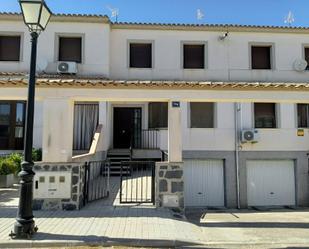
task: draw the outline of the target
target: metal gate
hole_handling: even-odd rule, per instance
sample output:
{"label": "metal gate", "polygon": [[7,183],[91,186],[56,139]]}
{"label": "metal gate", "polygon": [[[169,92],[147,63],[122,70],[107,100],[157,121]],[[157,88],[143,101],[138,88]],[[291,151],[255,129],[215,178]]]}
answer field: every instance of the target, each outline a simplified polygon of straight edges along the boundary
{"label": "metal gate", "polygon": [[109,195],[109,187],[110,169],[110,165],[109,161],[93,161],[91,162],[87,162],[85,165],[85,173],[84,196],[84,205],[89,202],[108,197]]}
{"label": "metal gate", "polygon": [[155,161],[126,161],[121,163],[120,186],[120,203],[150,203],[154,204],[155,200]]}

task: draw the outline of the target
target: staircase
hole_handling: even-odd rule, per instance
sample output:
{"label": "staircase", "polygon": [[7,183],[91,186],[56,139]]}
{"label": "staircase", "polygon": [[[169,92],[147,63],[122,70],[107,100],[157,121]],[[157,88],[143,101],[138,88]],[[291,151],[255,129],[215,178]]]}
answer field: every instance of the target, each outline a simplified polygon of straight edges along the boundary
{"label": "staircase", "polygon": [[[121,162],[126,161],[130,161],[131,159],[130,150],[128,149],[111,149],[113,150],[109,150],[107,154],[107,160],[111,161],[110,162],[110,176],[120,176],[121,168]],[[123,168],[123,173],[126,172],[126,168]]]}

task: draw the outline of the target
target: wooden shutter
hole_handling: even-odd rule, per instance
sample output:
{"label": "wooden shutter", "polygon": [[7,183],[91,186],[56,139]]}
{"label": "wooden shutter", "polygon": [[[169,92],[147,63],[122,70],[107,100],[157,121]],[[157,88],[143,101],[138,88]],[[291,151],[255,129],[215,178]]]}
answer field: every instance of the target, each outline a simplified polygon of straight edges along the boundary
{"label": "wooden shutter", "polygon": [[64,37],[60,37],[59,40],[59,61],[65,61],[81,63],[82,61],[82,38]]}
{"label": "wooden shutter", "polygon": [[130,46],[130,67],[133,68],[152,68],[152,44],[145,44],[135,43],[131,43]]}
{"label": "wooden shutter", "polygon": [[308,128],[308,105],[306,104],[299,104],[297,105],[298,121],[298,128]]}
{"label": "wooden shutter", "polygon": [[168,126],[168,103],[164,102],[155,102],[153,103],[149,103],[149,125],[148,123],[149,128],[167,128]]}
{"label": "wooden shutter", "polygon": [[20,40],[21,42],[20,36],[1,36],[0,39],[0,61],[20,61]]}
{"label": "wooden shutter", "polygon": [[309,48],[305,48],[305,60],[306,60],[308,64],[306,70],[309,70]]}
{"label": "wooden shutter", "polygon": [[201,69],[205,68],[205,45],[184,45],[184,68],[189,69]]}
{"label": "wooden shutter", "polygon": [[271,69],[271,47],[269,46],[263,46],[265,47],[259,46],[253,46],[251,47],[252,65],[252,69]]}
{"label": "wooden shutter", "polygon": [[209,103],[205,102],[197,103],[193,102],[195,103],[190,103],[190,110],[191,124],[191,128],[214,128],[214,103]]}
{"label": "wooden shutter", "polygon": [[255,128],[276,128],[276,105],[273,103],[256,103],[254,104],[255,124]]}

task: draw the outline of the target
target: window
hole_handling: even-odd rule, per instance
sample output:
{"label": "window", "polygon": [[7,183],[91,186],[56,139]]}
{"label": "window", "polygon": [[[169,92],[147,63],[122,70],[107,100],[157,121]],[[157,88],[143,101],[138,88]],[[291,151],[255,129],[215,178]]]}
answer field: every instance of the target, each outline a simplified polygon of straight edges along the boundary
{"label": "window", "polygon": [[23,149],[24,126],[25,122],[25,102],[4,101],[6,102],[1,101],[0,104],[0,149],[4,150],[8,150],[10,149],[15,150],[19,150]]}
{"label": "window", "polygon": [[309,128],[309,121],[308,117],[309,111],[309,105],[307,104],[298,104],[297,106],[298,122],[298,128]]}
{"label": "window", "polygon": [[96,130],[98,126],[99,122],[99,107],[98,103],[76,103],[74,106],[74,111],[73,144],[73,150],[89,150]]}
{"label": "window", "polygon": [[196,45],[190,44],[191,45],[185,44],[183,47],[183,67],[186,69],[204,69],[205,67],[205,45],[201,44],[199,45],[194,44]]}
{"label": "window", "polygon": [[0,36],[0,61],[20,61],[20,44],[21,40],[20,36]]}
{"label": "window", "polygon": [[255,103],[254,106],[255,127],[256,128],[276,128],[276,104],[272,103]]}
{"label": "window", "polygon": [[82,62],[82,38],[80,37],[60,37],[59,40],[59,55],[58,60],[61,61],[66,61],[80,63]]}
{"label": "window", "polygon": [[150,43],[145,44],[139,43],[130,43],[130,68],[152,68],[152,44]]}
{"label": "window", "polygon": [[156,102],[154,103],[149,103],[149,127],[150,129],[161,128],[167,128],[168,126],[168,103],[164,102]]}
{"label": "window", "polygon": [[306,60],[308,64],[306,70],[309,70],[309,47],[305,47],[304,50],[305,60]]}
{"label": "window", "polygon": [[190,117],[191,123],[190,127],[193,128],[214,128],[214,103],[200,102],[202,103],[190,103]]}
{"label": "window", "polygon": [[252,46],[251,49],[251,55],[252,69],[271,69],[271,46]]}

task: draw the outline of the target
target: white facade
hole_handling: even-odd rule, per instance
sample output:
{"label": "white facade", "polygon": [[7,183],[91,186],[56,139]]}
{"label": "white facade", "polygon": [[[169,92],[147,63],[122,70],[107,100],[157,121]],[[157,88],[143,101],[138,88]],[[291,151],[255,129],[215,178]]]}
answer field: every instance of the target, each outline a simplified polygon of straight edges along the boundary
{"label": "white facade", "polygon": [[[168,129],[161,129],[159,137],[160,150],[168,151],[171,162],[180,162],[184,159],[217,160],[224,163],[224,197],[226,206],[237,206],[236,197],[238,193],[241,199],[238,204],[247,206],[247,190],[236,190],[238,185],[245,189],[247,176],[245,168],[247,157],[251,160],[260,159],[276,160],[281,159],[296,160],[296,205],[309,205],[309,191],[306,187],[309,181],[307,171],[308,163],[306,154],[309,149],[309,129],[305,127],[303,136],[298,135],[297,118],[297,103],[309,103],[309,90],[258,89],[245,89],[235,90],[190,88],[192,89],[167,89],[140,87],[131,88],[119,87],[104,88],[78,87],[73,86],[67,87],[37,87],[36,98],[34,146],[43,149],[43,159],[52,162],[70,161],[72,157],[73,107],[75,102],[99,102],[99,124],[103,125],[100,143],[101,150],[106,152],[113,147],[113,107],[141,107],[143,129],[148,129],[148,102],[169,102]],[[304,58],[304,48],[309,42],[309,31],[305,29],[241,27],[197,27],[149,25],[112,24],[104,18],[82,17],[75,19],[68,16],[55,18],[49,25],[46,31],[40,35],[38,51],[38,73],[55,74],[58,60],[58,37],[82,37],[82,63],[78,64],[78,74],[72,78],[105,78],[113,80],[132,80],[147,81],[166,80],[191,81],[242,82],[307,82],[309,71],[297,72],[294,68],[294,60]],[[21,35],[21,62],[0,62],[0,72],[28,72],[30,56],[30,36],[20,17],[0,15],[0,35]],[[244,129],[254,129],[254,103],[276,103],[276,118],[277,128],[269,129],[258,129],[259,137],[258,143],[238,143],[238,133]],[[190,102],[214,102],[214,128],[190,128]],[[152,44],[152,68],[144,69],[129,68],[129,42],[146,42]],[[205,44],[205,69],[183,69],[183,44]],[[251,70],[250,45],[270,45],[272,70]],[[0,94],[0,101],[9,100],[26,100],[27,88],[1,87]],[[229,31],[227,38],[223,40],[218,39],[225,31]],[[173,101],[180,102],[180,108],[172,108]],[[235,103],[240,103],[238,111],[236,116]],[[234,157],[239,152],[239,165]],[[8,76],[2,76],[6,81]],[[192,168],[192,174],[197,174]]]}

